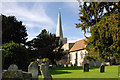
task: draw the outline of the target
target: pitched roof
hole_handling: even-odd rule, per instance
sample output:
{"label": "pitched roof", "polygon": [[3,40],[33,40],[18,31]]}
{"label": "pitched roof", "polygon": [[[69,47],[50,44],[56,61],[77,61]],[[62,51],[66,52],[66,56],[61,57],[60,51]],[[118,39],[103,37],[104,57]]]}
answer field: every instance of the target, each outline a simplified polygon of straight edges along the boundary
{"label": "pitched roof", "polygon": [[69,52],[72,52],[84,49],[86,46],[85,41],[84,43],[84,39],[86,42],[87,39],[86,38],[81,40],[75,42],[75,43],[72,48],[71,48]]}

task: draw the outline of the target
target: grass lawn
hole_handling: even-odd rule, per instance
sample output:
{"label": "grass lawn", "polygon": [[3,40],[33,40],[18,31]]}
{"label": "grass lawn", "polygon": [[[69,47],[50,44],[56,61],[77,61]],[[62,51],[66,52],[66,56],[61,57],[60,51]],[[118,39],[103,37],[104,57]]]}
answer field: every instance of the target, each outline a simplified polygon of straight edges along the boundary
{"label": "grass lawn", "polygon": [[[77,67],[76,69],[72,67],[66,68],[56,68],[54,69],[50,68],[49,70],[52,76],[52,78],[118,78],[118,66],[116,65],[112,65],[114,66],[105,66],[105,71],[106,72],[102,73],[99,72],[100,68],[98,67],[91,67],[89,70],[89,72],[83,72],[83,68],[81,67]],[[41,74],[40,76],[39,74],[39,78],[42,78]]]}

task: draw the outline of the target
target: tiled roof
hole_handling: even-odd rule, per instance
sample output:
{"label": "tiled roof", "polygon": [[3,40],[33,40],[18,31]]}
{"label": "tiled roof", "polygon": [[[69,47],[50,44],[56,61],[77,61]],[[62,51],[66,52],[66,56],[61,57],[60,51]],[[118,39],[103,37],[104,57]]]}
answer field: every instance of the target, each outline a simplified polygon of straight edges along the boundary
{"label": "tiled roof", "polygon": [[84,49],[86,46],[85,42],[83,41],[85,40],[86,42],[87,39],[81,39],[83,40],[76,41],[72,48],[71,48],[69,52],[72,52]]}

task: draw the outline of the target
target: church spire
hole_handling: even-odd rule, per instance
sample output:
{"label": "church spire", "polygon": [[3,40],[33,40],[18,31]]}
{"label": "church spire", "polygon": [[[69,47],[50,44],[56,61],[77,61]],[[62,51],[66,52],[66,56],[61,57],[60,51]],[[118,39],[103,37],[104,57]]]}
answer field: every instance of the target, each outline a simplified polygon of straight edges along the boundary
{"label": "church spire", "polygon": [[56,37],[60,37],[62,40],[63,36],[62,27],[61,19],[60,8],[59,9],[58,20],[56,33]]}

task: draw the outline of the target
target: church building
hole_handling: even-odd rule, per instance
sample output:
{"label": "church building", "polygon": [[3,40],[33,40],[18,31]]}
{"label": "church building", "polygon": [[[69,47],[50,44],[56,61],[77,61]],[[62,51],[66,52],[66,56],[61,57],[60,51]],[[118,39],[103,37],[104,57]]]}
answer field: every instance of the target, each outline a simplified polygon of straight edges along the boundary
{"label": "church building", "polygon": [[[76,43],[67,43],[67,38],[64,38],[63,35],[62,27],[61,16],[60,10],[59,8],[58,19],[56,33],[56,37],[60,37],[60,39],[63,43],[63,47],[61,47],[65,50],[64,51],[68,53],[67,56],[67,58],[65,59],[63,59],[57,62],[57,64],[61,64],[59,65],[64,64],[74,64],[72,65],[76,64],[78,66],[82,66],[83,64],[86,60],[84,59],[85,55],[87,52],[85,49],[86,48],[86,44],[83,42],[87,40],[88,39],[84,39],[74,42]],[[96,64],[96,62],[89,62],[90,66],[93,66],[98,65],[100,64]]]}

